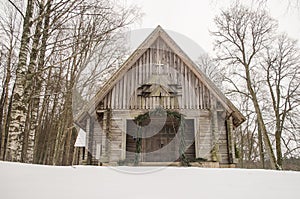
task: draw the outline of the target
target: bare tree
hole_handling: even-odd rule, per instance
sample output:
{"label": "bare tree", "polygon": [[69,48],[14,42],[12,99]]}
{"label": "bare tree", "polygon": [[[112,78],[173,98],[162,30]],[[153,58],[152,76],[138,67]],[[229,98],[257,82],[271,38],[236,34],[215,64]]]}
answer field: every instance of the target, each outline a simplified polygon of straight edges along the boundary
{"label": "bare tree", "polygon": [[211,57],[207,54],[202,54],[198,59],[196,62],[199,67],[204,74],[208,77],[220,88],[222,87],[222,83],[224,80],[225,71],[224,67],[221,67],[220,64],[217,59],[215,59]]}
{"label": "bare tree", "polygon": [[34,7],[34,3],[32,0],[28,0],[27,5],[25,17],[23,21],[23,31],[21,41],[21,45],[19,51],[19,56],[18,63],[16,71],[16,78],[12,95],[12,99],[11,118],[9,127],[8,142],[6,157],[5,160],[16,161],[21,161],[22,155],[23,134],[25,127],[27,108],[24,97],[25,86],[24,82],[26,82],[27,62],[29,51],[28,52],[29,47],[32,21]]}
{"label": "bare tree", "polygon": [[216,46],[219,50],[219,58],[228,64],[240,67],[244,74],[241,76],[246,86],[252,101],[255,111],[259,128],[263,136],[266,149],[270,158],[272,168],[281,168],[277,163],[276,159],[268,133],[268,131],[264,120],[261,106],[259,102],[258,94],[257,94],[253,83],[256,70],[256,61],[260,56],[265,46],[269,45],[270,39],[271,39],[276,28],[276,24],[274,20],[270,18],[266,12],[258,9],[256,12],[252,11],[245,7],[238,4],[225,11],[222,11],[221,15],[215,18],[215,23],[217,27],[217,31],[211,33],[216,37]]}
{"label": "bare tree", "polygon": [[1,38],[0,42],[1,50],[1,60],[0,73],[1,85],[0,110],[0,159],[3,160],[5,155],[5,151],[7,143],[8,127],[9,122],[8,121],[10,114],[9,103],[11,98],[10,94],[12,90],[12,83],[15,77],[15,70],[16,68],[17,52],[14,50],[19,47],[19,42],[18,38],[20,34],[18,27],[20,27],[20,19],[16,10],[13,9],[4,5],[1,6],[7,11],[4,16],[0,16],[0,32]]}
{"label": "bare tree", "polygon": [[[83,0],[76,1],[38,0],[30,1],[25,5],[25,15],[17,2],[9,1],[8,3],[22,19],[22,36],[14,38],[21,41],[19,46],[12,46],[10,51],[19,53],[16,75],[13,82],[14,88],[11,92],[7,91],[7,81],[12,81],[10,68],[5,65],[6,71],[1,71],[4,88],[1,99],[1,114],[6,115],[1,122],[7,124],[5,129],[1,128],[1,153],[6,155],[6,160],[61,165],[71,164],[72,160],[73,147],[77,134],[73,124],[72,108],[74,87],[85,68],[92,65],[97,75],[86,76],[85,86],[96,78],[101,78],[99,68],[104,68],[113,64],[117,65],[124,53],[118,50],[120,46],[118,44],[121,38],[117,36],[138,17],[139,13],[135,7],[125,7],[117,2],[98,0],[87,1]],[[11,99],[11,107],[7,99]],[[11,115],[7,114],[11,108]],[[8,138],[7,147],[5,142]],[[12,92],[11,97],[8,95]]]}
{"label": "bare tree", "polygon": [[[233,88],[231,93],[242,94],[251,100],[255,111],[255,115],[257,122],[257,146],[259,146],[260,156],[264,167],[264,148],[266,149],[272,168],[281,168],[283,163],[283,143],[285,153],[290,155],[295,154],[299,151],[299,135],[297,135],[297,129],[299,129],[298,115],[299,107],[299,72],[300,52],[295,41],[288,38],[286,34],[280,35],[276,35],[277,25],[275,21],[269,17],[265,11],[260,9],[254,11],[238,4],[233,7],[225,11],[218,17],[215,20],[218,30],[212,33],[216,38],[216,46],[218,50],[219,59],[223,62],[231,66],[229,75],[226,79]],[[273,140],[275,143],[276,157],[273,151]],[[262,135],[264,142],[261,142]]]}
{"label": "bare tree", "polygon": [[[282,148],[283,132],[286,132],[288,124],[293,124],[299,127],[298,117],[294,116],[293,112],[298,112],[300,104],[299,105],[300,77],[300,51],[295,41],[288,38],[286,34],[278,36],[273,42],[271,46],[266,48],[267,52],[264,60],[261,64],[265,71],[266,75],[266,83],[268,87],[271,101],[272,111],[270,114],[271,118],[270,119],[269,128],[273,130],[275,135],[277,162],[282,167]],[[292,114],[292,118],[288,116]],[[295,145],[298,142],[294,142]]]}
{"label": "bare tree", "polygon": [[[300,1],[298,0],[287,0],[283,2],[287,3],[287,9],[299,9],[300,7]],[[258,3],[262,5],[266,4],[266,3],[270,1],[268,0],[253,0],[254,3]]]}

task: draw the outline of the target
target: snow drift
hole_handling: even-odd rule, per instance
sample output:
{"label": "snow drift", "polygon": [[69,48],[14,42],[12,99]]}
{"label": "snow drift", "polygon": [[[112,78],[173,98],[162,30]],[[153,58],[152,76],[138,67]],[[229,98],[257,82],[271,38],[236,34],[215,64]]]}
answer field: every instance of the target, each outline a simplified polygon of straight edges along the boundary
{"label": "snow drift", "polygon": [[100,198],[105,199],[115,198],[130,199],[140,198],[144,199],[189,198],[214,198],[218,199],[223,198],[233,199],[238,198],[248,199],[259,198],[270,198],[274,199],[285,198],[299,198],[300,172],[284,171],[258,170],[232,169],[217,169],[170,167],[161,168],[157,167],[97,167],[87,166],[61,167],[34,165],[4,162],[0,162],[0,191],[2,199],[57,199],[61,198],[66,199]]}

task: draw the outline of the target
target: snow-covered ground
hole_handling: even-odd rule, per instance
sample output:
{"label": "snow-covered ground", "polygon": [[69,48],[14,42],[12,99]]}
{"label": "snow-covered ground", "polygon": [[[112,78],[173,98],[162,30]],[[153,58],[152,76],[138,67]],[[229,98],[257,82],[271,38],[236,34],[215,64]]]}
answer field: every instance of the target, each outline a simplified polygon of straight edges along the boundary
{"label": "snow-covered ground", "polygon": [[295,199],[299,198],[300,176],[300,172],[284,171],[258,170],[228,169],[183,168],[175,167],[167,167],[163,168],[153,167],[94,167],[86,166],[64,167],[45,166],[3,162],[0,162],[0,199],[91,199],[108,199],[112,198],[121,199],[162,199],[178,199],[196,198],[237,199],[252,199],[256,198],[273,199]]}

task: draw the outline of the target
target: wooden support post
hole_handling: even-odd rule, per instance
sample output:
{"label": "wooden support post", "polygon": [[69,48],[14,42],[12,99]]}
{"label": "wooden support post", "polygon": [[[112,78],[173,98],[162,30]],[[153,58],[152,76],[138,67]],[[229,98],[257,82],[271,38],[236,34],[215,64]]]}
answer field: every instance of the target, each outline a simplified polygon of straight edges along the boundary
{"label": "wooden support post", "polygon": [[212,141],[212,149],[211,153],[212,157],[212,161],[216,161],[216,162],[220,161],[219,153],[218,136],[218,117],[216,107],[216,99],[213,97],[211,97],[211,123]]}
{"label": "wooden support post", "polygon": [[196,117],[198,118],[194,120],[195,122],[194,126],[195,132],[195,156],[196,158],[200,158],[201,157],[200,154],[200,142],[201,144],[200,135],[200,118]]}
{"label": "wooden support post", "polygon": [[228,154],[229,163],[231,164],[235,163],[235,152],[234,147],[233,130],[232,117],[229,117],[226,121],[227,140]]}
{"label": "wooden support post", "polygon": [[108,142],[109,144],[108,135],[108,130],[107,132],[109,122],[107,121],[109,120],[107,116],[108,115],[107,111],[103,113],[102,124],[101,141],[101,151],[100,162],[108,162],[108,156],[109,158],[108,149]]}
{"label": "wooden support post", "polygon": [[111,123],[112,117],[111,113],[112,114],[110,109],[108,109],[106,113],[105,111],[106,122],[105,120],[106,126],[106,127],[104,131],[106,135],[106,152],[107,162],[111,161],[110,160],[111,152],[111,139],[112,141],[111,134]]}
{"label": "wooden support post", "polygon": [[91,119],[89,115],[86,121],[86,142],[85,146],[86,146],[85,148],[86,152],[85,161],[87,165],[91,164],[91,156],[92,148],[91,144],[92,140],[91,127]]}
{"label": "wooden support post", "polygon": [[220,160],[219,156],[219,152],[218,137],[218,128],[217,111],[215,110],[214,109],[211,113],[212,120],[211,124],[212,136],[212,161],[218,161]]}

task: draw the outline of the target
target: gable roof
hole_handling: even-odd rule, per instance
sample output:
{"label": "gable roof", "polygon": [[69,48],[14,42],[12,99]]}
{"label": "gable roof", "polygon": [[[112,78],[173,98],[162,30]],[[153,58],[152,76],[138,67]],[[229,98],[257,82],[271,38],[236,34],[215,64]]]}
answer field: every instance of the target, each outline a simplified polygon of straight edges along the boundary
{"label": "gable roof", "polygon": [[99,90],[88,105],[75,121],[81,121],[86,115],[94,112],[97,105],[123,76],[132,66],[156,40],[160,37],[172,51],[173,51],[202,82],[210,91],[216,99],[220,101],[224,108],[233,116],[234,120],[234,125],[237,126],[246,120],[245,118],[240,112],[232,103],[215,85],[199,68],[187,55],[176,43],[162,28],[161,26],[157,26],[157,27],[140,45],[131,55]]}

